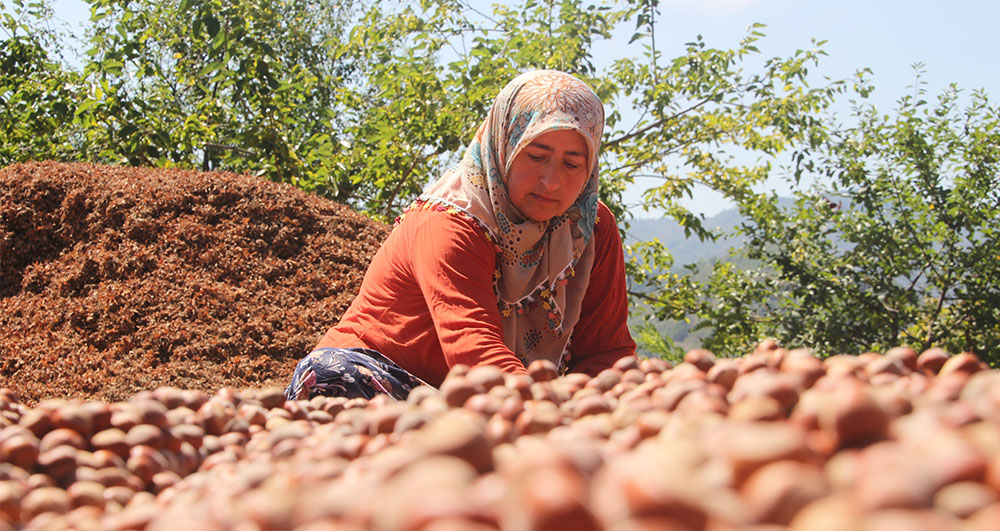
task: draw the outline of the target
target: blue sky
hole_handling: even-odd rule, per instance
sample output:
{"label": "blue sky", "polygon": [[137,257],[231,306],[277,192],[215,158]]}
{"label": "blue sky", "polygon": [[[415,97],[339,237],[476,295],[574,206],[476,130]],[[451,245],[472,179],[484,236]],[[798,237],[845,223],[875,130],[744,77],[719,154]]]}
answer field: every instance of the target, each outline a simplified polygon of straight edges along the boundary
{"label": "blue sky", "polygon": [[[828,41],[824,46],[828,56],[813,73],[834,78],[842,78],[863,67],[871,68],[876,89],[872,99],[883,111],[890,112],[896,100],[914,83],[912,64],[923,62],[928,91],[934,95],[953,82],[963,89],[985,89],[994,101],[1000,96],[1000,63],[996,56],[1000,51],[1000,2],[986,0],[661,0],[656,34],[657,46],[668,58],[683,54],[684,45],[700,33],[710,47],[735,48],[750,23],[766,23],[766,38],[758,44],[763,57],[788,56],[797,49],[811,47],[811,38]],[[83,0],[55,0],[56,16],[72,23],[87,18],[88,12]],[[703,192],[687,203],[694,211],[710,215],[728,206],[712,194]],[[624,32],[621,42],[603,48],[606,61],[622,51],[630,32]],[[474,5],[489,6],[494,1],[472,0]]]}
{"label": "blue sky", "polygon": [[[1000,31],[996,27],[1000,17],[1000,2],[979,0],[660,0],[661,12],[657,26],[657,45],[669,58],[683,53],[683,44],[701,33],[708,45],[718,48],[736,47],[747,26],[756,22],[766,24],[765,37],[758,45],[763,57],[788,56],[797,49],[811,47],[811,39],[827,40],[823,47],[828,55],[810,72],[837,79],[843,78],[862,68],[870,68],[875,89],[871,99],[883,112],[891,113],[900,95],[911,93],[914,80],[913,63],[922,62],[924,71],[922,78],[930,95],[935,95],[954,82],[963,90],[984,89],[995,103],[1000,94]],[[685,204],[693,210],[708,216],[731,205],[715,194],[702,190]],[[783,193],[783,184],[775,180],[767,186]],[[637,200],[640,189],[633,188],[630,201]],[[648,217],[647,213],[635,212],[638,217]]]}
{"label": "blue sky", "polygon": [[992,94],[1000,87],[1000,72],[996,55],[1000,47],[1000,32],[996,28],[1000,15],[1000,3],[989,0],[662,0],[658,40],[680,52],[681,44],[700,32],[714,46],[735,46],[748,25],[754,22],[768,24],[761,47],[765,56],[788,55],[796,49],[810,46],[810,37],[828,41],[824,47],[829,55],[820,65],[819,72],[835,77],[843,77],[862,67],[872,68],[877,91],[890,105],[913,81],[911,64],[923,61],[932,93],[953,81],[967,89],[984,88]]}

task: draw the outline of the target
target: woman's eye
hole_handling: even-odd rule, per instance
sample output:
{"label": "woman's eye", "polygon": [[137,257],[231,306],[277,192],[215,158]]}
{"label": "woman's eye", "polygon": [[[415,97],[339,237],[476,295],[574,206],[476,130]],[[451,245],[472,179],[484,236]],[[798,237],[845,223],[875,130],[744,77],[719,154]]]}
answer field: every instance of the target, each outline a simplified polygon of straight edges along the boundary
{"label": "woman's eye", "polygon": [[572,162],[567,161],[565,164],[568,168],[572,169],[576,169],[580,167],[580,164],[579,164]]}
{"label": "woman's eye", "polygon": [[540,162],[544,160],[545,157],[541,155],[534,155],[529,153],[528,155],[529,159],[536,162]]}

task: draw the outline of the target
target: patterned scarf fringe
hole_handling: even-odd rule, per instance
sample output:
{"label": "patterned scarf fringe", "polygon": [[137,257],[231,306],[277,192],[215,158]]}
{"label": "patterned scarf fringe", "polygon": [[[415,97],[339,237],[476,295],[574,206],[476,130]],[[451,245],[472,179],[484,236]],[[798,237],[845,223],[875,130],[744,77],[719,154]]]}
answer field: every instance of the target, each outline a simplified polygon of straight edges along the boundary
{"label": "patterned scarf fringe", "polygon": [[547,312],[547,332],[561,336],[563,315],[556,302],[555,298],[559,287],[566,285],[575,274],[575,266],[579,257],[575,257],[548,285],[544,282],[527,295],[516,301],[510,302],[502,300],[499,293],[499,282],[501,278],[502,249],[496,237],[486,225],[466,211],[465,209],[443,199],[419,197],[395,219],[394,226],[399,225],[410,211],[432,210],[460,216],[475,223],[492,243],[496,251],[496,266],[493,276],[493,286],[498,302],[498,309],[503,317],[523,316],[538,302]]}

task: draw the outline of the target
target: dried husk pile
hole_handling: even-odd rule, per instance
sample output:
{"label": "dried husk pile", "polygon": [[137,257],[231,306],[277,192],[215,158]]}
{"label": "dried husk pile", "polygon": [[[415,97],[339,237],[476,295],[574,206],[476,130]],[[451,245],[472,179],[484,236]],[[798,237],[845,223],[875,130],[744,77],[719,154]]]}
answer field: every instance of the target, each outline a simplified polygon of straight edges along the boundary
{"label": "dried husk pile", "polygon": [[387,233],[387,228],[340,205],[289,186],[243,175],[76,164],[29,163],[0,169],[0,387],[13,387],[28,404],[47,397],[123,400],[140,391],[165,385],[210,391],[220,388],[280,385],[325,329],[335,323],[355,294],[370,258]]}

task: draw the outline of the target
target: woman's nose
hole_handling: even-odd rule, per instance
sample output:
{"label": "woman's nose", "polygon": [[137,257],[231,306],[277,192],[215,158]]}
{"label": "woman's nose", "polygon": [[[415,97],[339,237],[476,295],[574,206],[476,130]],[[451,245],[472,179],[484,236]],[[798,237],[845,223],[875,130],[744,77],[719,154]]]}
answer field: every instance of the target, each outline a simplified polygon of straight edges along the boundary
{"label": "woman's nose", "polygon": [[556,171],[554,169],[551,164],[547,164],[542,168],[539,180],[543,187],[547,190],[556,190],[559,186],[559,178]]}

